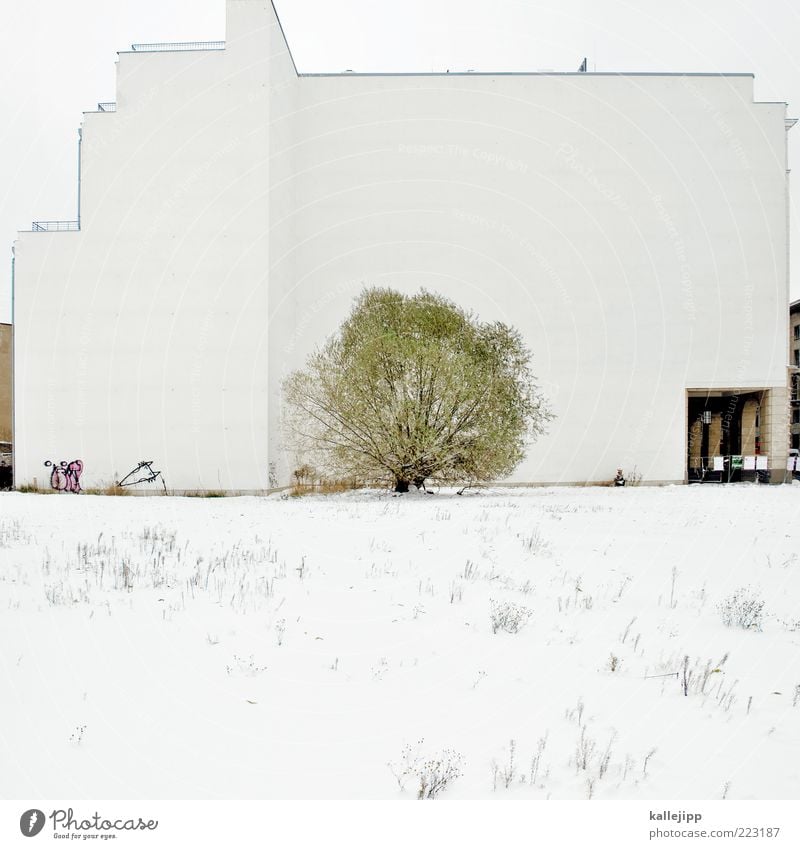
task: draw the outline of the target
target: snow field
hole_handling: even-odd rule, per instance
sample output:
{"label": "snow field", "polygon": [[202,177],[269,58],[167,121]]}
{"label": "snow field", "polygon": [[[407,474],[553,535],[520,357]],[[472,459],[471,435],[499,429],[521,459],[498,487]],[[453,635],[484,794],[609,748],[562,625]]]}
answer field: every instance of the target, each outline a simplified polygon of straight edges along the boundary
{"label": "snow field", "polygon": [[[723,487],[505,489],[464,494],[349,493],[326,496],[213,499],[0,494],[0,763],[0,790],[5,798],[417,798],[654,799],[793,799],[800,793],[800,567],[798,487]],[[743,588],[747,628],[739,627],[732,595]]]}

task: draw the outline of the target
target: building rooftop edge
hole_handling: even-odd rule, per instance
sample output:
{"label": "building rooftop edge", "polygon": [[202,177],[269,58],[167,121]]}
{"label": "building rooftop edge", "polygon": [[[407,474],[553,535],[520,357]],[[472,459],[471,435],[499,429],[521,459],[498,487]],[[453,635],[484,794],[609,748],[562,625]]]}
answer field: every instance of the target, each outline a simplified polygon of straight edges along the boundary
{"label": "building rooftop edge", "polygon": [[[391,77],[417,76],[421,77],[438,76],[446,77],[452,76],[614,76],[679,77],[746,77],[755,78],[754,72],[673,71],[585,71],[529,70],[514,71],[510,70],[495,70],[395,71],[353,71],[355,70],[302,72],[297,69],[290,51],[288,51],[298,77],[370,76]],[[203,48],[177,49],[152,51],[144,50],[115,50],[117,55],[127,54],[148,55],[153,52],[166,53],[223,52],[216,48]]]}
{"label": "building rooftop edge", "polygon": [[[310,77],[398,77],[503,76],[576,76],[580,77],[599,76],[626,77],[744,77],[756,78],[754,72],[719,72],[643,71],[589,71],[585,72],[548,70],[504,71],[497,70],[489,71],[467,70],[448,71],[333,71],[301,72],[295,67],[295,72],[299,78]],[[138,50],[116,50],[117,55],[132,54],[145,56],[153,52],[165,53],[222,52],[216,49],[194,48],[156,51]],[[778,104],[785,101],[771,101]]]}
{"label": "building rooftop edge", "polygon": [[706,77],[747,77],[756,78],[753,72],[646,72],[624,71],[595,71],[589,72],[567,71],[542,71],[479,71],[391,72],[362,72],[350,71],[328,72],[299,72],[298,77],[367,76],[420,76],[424,77],[435,76],[447,77],[452,76],[575,76],[581,77],[598,76],[623,76]]}

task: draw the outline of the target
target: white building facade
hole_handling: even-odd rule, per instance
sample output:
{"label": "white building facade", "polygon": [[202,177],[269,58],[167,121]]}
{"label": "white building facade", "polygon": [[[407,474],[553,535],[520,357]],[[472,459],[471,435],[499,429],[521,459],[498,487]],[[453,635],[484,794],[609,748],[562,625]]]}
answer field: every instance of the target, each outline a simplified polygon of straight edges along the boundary
{"label": "white building facade", "polygon": [[281,429],[280,382],[337,328],[364,286],[435,290],[488,320],[503,320],[520,329],[534,354],[534,369],[557,417],[514,473],[513,482],[582,484],[610,480],[619,466],[651,483],[682,482],[691,476],[693,421],[710,397],[722,424],[734,428],[725,445],[733,455],[747,449],[741,414],[746,401],[757,407],[758,445],[772,469],[784,469],[788,445],[788,184],[785,103],[755,103],[750,74],[298,74],[272,4],[263,0],[228,0],[226,42],[211,49],[139,49],[119,54],[116,105],[85,114],[81,134],[79,223],[20,233],[15,249],[14,451],[16,484],[48,485],[47,461],[83,460],[83,486],[112,484],[143,459],[153,460],[171,489],[258,492],[287,483],[302,460],[289,449]]}

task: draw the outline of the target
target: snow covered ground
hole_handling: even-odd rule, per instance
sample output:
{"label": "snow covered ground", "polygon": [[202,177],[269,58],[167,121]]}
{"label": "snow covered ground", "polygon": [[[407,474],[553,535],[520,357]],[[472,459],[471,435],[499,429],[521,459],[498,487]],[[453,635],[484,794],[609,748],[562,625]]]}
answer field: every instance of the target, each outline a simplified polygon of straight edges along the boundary
{"label": "snow covered ground", "polygon": [[[416,798],[421,783],[446,779],[440,798],[627,799],[797,799],[800,785],[800,486],[535,489],[393,497],[391,493],[349,493],[330,496],[209,499],[0,494],[0,795],[4,798]],[[727,613],[756,616],[752,628],[724,624],[725,600],[745,586],[753,604]]]}

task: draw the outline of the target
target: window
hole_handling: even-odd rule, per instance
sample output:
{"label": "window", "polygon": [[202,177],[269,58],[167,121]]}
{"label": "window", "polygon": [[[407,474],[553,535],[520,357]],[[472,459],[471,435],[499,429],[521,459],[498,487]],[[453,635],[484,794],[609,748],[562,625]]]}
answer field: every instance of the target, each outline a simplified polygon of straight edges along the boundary
{"label": "window", "polygon": [[793,331],[793,335],[795,340],[800,340],[800,324],[798,324],[794,326]]}
{"label": "window", "polygon": [[800,407],[792,408],[792,424],[800,424]]}
{"label": "window", "polygon": [[794,351],[794,364],[796,367],[800,367],[800,348],[796,348]]}

